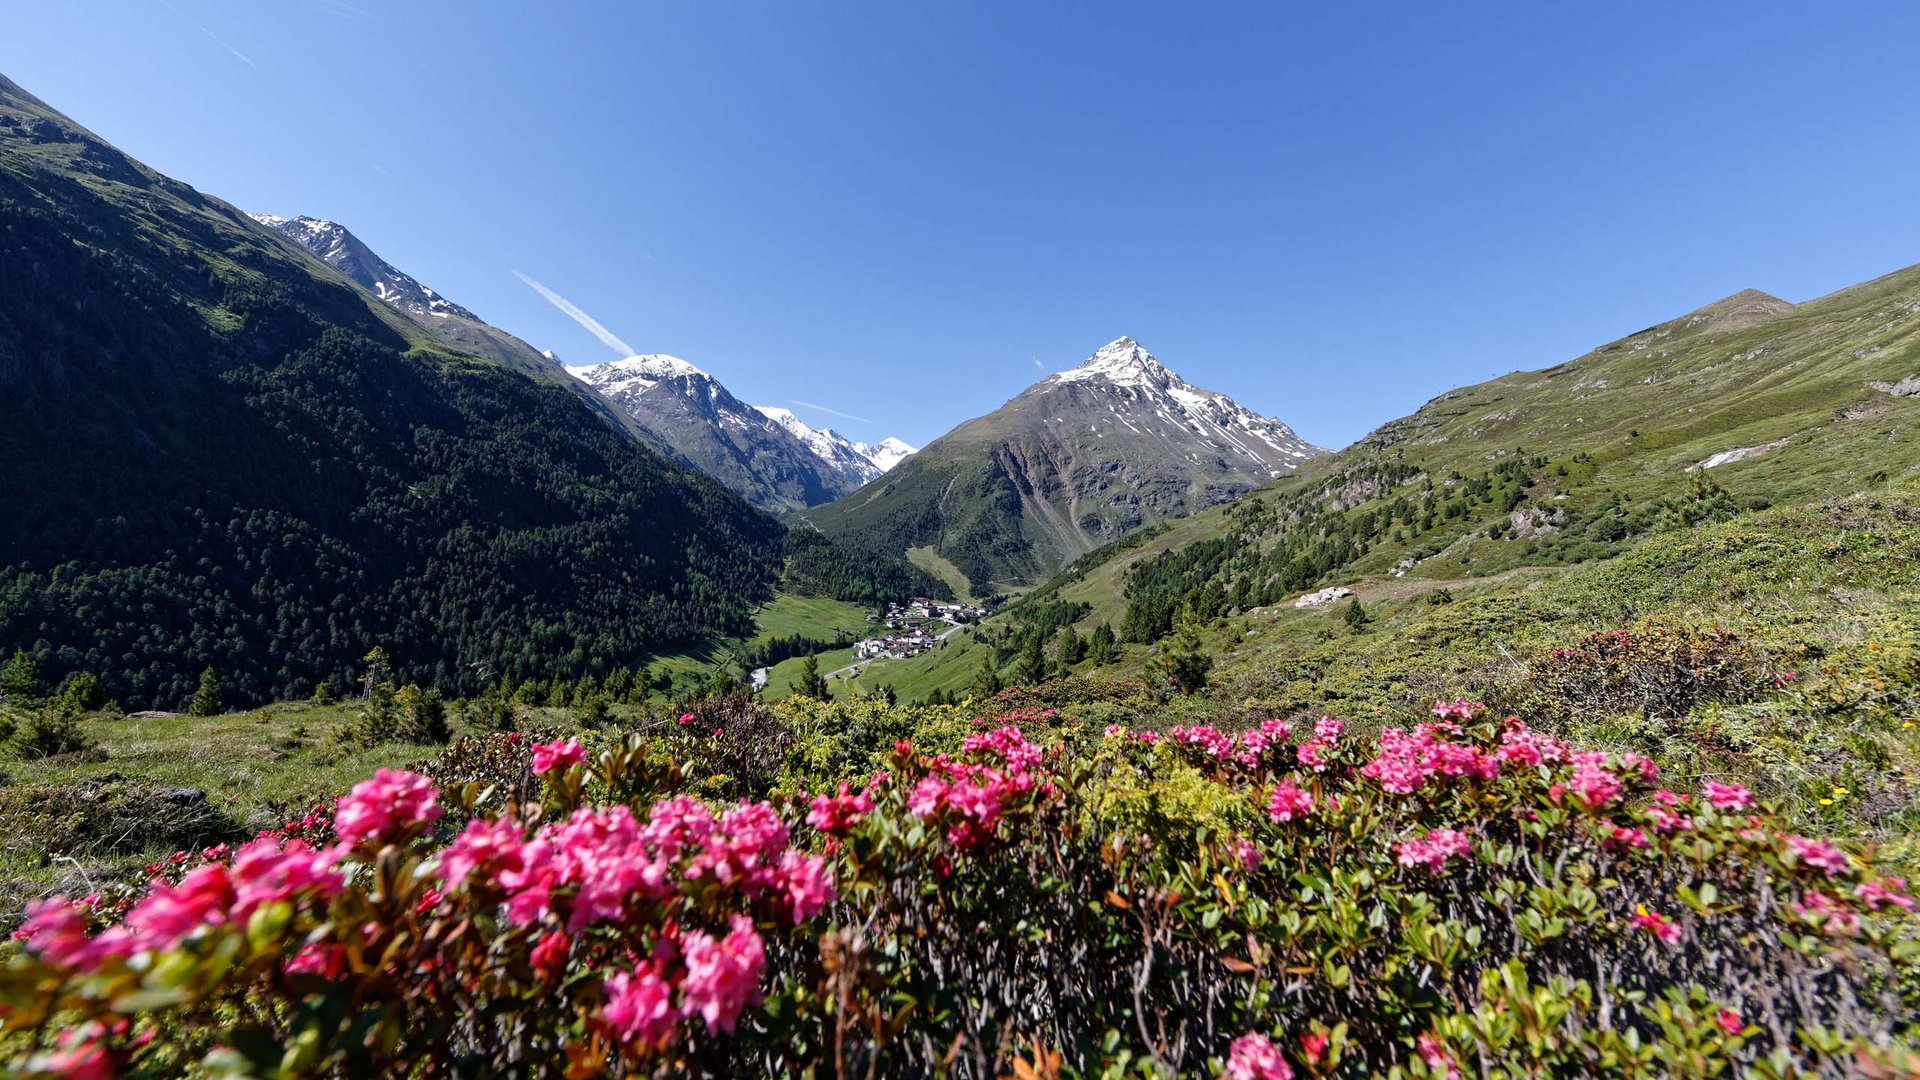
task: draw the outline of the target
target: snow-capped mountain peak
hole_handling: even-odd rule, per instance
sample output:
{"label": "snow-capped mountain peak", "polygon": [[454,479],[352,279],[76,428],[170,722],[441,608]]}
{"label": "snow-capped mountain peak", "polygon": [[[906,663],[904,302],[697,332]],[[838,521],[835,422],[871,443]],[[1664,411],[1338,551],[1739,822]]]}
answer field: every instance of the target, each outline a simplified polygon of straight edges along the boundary
{"label": "snow-capped mountain peak", "polygon": [[[1207,445],[1271,476],[1280,476],[1321,451],[1298,437],[1285,423],[1253,412],[1226,395],[1193,386],[1161,364],[1135,340],[1124,335],[1102,347],[1078,367],[1043,378],[1022,396],[1079,393],[1085,398],[1078,411],[1088,412],[1087,421],[1095,432],[1114,425],[1117,417],[1135,435],[1142,434],[1140,425],[1172,425],[1161,437],[1199,437]],[[1101,416],[1103,399],[1111,416]]]}
{"label": "snow-capped mountain peak", "polygon": [[415,317],[478,319],[472,312],[445,298],[382,259],[342,225],[329,220],[298,216],[290,219],[268,214],[249,214],[253,219],[299,244],[349,278],[371,291],[383,301]]}
{"label": "snow-capped mountain peak", "polygon": [[883,473],[890,470],[900,462],[918,452],[916,448],[897,438],[889,437],[873,444],[858,442],[852,444],[854,449],[876,465]]}
{"label": "snow-capped mountain peak", "polygon": [[901,460],[915,452],[914,448],[895,438],[888,438],[877,444],[867,444],[850,440],[831,429],[815,429],[801,420],[791,410],[773,406],[754,406],[758,411],[796,437],[814,453],[828,463],[841,467],[867,481],[889,470]]}
{"label": "snow-capped mountain peak", "polygon": [[1163,388],[1179,380],[1131,337],[1122,336],[1102,347],[1076,368],[1052,376],[1045,382],[1066,383],[1100,379],[1122,386],[1136,386],[1144,388]]}
{"label": "snow-capped mountain peak", "polygon": [[595,365],[568,366],[568,373],[607,394],[629,391],[643,392],[664,381],[672,379],[685,379],[717,385],[707,373],[685,360],[666,354],[643,354]]}

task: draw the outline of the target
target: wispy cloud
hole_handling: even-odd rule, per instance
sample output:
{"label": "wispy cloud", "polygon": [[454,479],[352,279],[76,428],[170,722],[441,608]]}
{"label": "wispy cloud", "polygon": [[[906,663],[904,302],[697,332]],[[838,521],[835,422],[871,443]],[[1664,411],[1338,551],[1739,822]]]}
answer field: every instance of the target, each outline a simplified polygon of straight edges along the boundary
{"label": "wispy cloud", "polygon": [[514,275],[610,348],[618,351],[621,357],[636,355],[637,351],[615,335],[603,325],[568,300],[522,272],[514,270]]}
{"label": "wispy cloud", "polygon": [[1037,370],[1044,372],[1045,368],[1044,364],[1037,358],[1032,358],[1032,361]]}
{"label": "wispy cloud", "polygon": [[220,37],[210,28],[186,15],[183,11],[168,0],[155,0],[163,7],[190,22],[218,46],[250,67],[257,68],[256,62]]}
{"label": "wispy cloud", "polygon": [[794,399],[792,404],[815,410],[836,416],[864,423],[875,423],[869,419],[837,410],[821,405]]}

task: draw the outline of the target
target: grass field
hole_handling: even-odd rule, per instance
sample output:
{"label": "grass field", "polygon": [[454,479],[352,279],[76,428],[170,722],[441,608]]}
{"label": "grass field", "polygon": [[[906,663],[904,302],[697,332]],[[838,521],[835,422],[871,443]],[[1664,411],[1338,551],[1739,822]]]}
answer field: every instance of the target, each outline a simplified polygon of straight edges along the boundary
{"label": "grass field", "polygon": [[970,589],[970,582],[957,566],[940,555],[932,545],[906,549],[905,555],[909,562],[945,582],[954,592],[956,598],[968,604],[977,602]]}

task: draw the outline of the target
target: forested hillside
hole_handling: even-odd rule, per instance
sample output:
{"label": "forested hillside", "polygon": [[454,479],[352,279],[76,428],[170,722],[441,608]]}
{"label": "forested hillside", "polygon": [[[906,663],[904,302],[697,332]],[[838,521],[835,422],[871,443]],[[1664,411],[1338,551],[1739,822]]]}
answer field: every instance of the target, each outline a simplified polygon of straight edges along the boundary
{"label": "forested hillside", "polygon": [[0,79],[0,382],[11,420],[0,428],[0,649],[24,648],[50,680],[89,670],[128,708],[182,706],[204,667],[213,666],[235,703],[308,693],[323,678],[344,685],[367,650],[383,645],[403,676],[458,690],[506,676],[586,674],[597,662],[625,662],[663,645],[742,631],[781,568],[782,528],[709,480],[653,454],[603,421],[570,392],[447,348],[227,205],[147,169]]}

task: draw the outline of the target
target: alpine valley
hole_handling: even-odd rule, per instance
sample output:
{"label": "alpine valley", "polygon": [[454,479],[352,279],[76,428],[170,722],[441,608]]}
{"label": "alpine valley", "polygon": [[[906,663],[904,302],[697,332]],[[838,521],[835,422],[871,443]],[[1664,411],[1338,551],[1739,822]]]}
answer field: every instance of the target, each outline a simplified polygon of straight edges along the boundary
{"label": "alpine valley", "polygon": [[[583,26],[656,29],[646,67],[612,65],[607,102],[533,54],[460,52],[477,97],[392,121],[415,163],[446,154],[492,198],[639,154],[682,186],[641,187],[632,168],[577,183],[594,227],[673,220],[666,242],[819,291],[757,292],[779,334],[910,312],[915,339],[962,349],[981,302],[942,328],[917,305],[1055,251],[1069,267],[1101,264],[1102,322],[1057,371],[917,449],[896,438],[855,441],[663,352],[570,366],[428,287],[332,220],[251,214],[152,170],[0,76],[0,1069],[5,1077],[751,1077],[1453,1080],[1463,1077],[1920,1077],[1920,562],[1920,265],[1814,297],[1712,287],[1590,351],[1442,393],[1395,420],[1359,377],[1337,389],[1378,426],[1344,449],[1314,447],[1285,422],[1179,376],[1128,336],[1076,355],[1136,320],[1263,309],[1269,263],[1348,288],[1359,276],[1271,243],[1281,198],[1239,164],[1286,109],[1237,110],[1273,67],[1304,78],[1315,117],[1358,117],[1326,77],[1248,32],[1112,37],[1134,12],[1074,21],[1071,50],[1037,49],[1044,12],[1009,11],[1010,33],[900,36],[890,12],[764,73],[746,60],[835,20],[829,6],[708,35],[679,67],[668,52],[708,5],[642,24],[603,4]],[[1516,152],[1462,151],[1505,172],[1538,146],[1558,165],[1597,125],[1579,109],[1480,117],[1531,100],[1488,76],[1470,19],[1413,113],[1425,136],[1447,110]],[[1366,194],[1395,192],[1371,130],[1316,141],[1304,181],[1367,174]],[[1866,64],[1886,105],[1828,79],[1821,131],[1906,115],[1899,66]],[[1551,57],[1588,97],[1657,104],[1658,65],[1631,64],[1632,95],[1565,40]],[[1375,26],[1308,39],[1340,69],[1390,91]],[[1044,264],[981,293],[1058,314],[1088,300]],[[1087,168],[1096,111],[1121,113],[1149,168]],[[357,35],[398,34],[397,7],[313,4]],[[726,308],[666,277],[664,247],[657,310],[704,322]],[[1434,200],[1474,186],[1440,153],[1410,172]],[[948,385],[930,361],[835,404]],[[1012,65],[1002,41],[1075,76],[1071,94]],[[1428,203],[1323,205],[1397,228]],[[294,82],[196,24],[259,87]],[[1710,100],[1675,98],[1691,139],[1729,117]],[[1214,85],[1212,38],[1260,46]],[[837,173],[817,162],[849,129],[871,150]],[[1687,19],[1623,26],[1637,58]],[[1378,304],[1360,299],[1432,340],[1429,306]],[[532,160],[529,128],[593,153]],[[1395,286],[1444,262],[1411,240]],[[941,265],[882,299],[848,287]],[[824,79],[853,120],[804,113]],[[989,156],[1003,129],[1029,134],[1033,155]],[[262,135],[214,114],[187,116],[221,138]],[[567,301],[548,298],[619,353],[631,349]],[[503,7],[446,40],[516,24]],[[1262,316],[1348,323],[1300,303]],[[478,121],[503,152],[452,136]],[[1730,71],[1771,59],[1725,46]]]}

